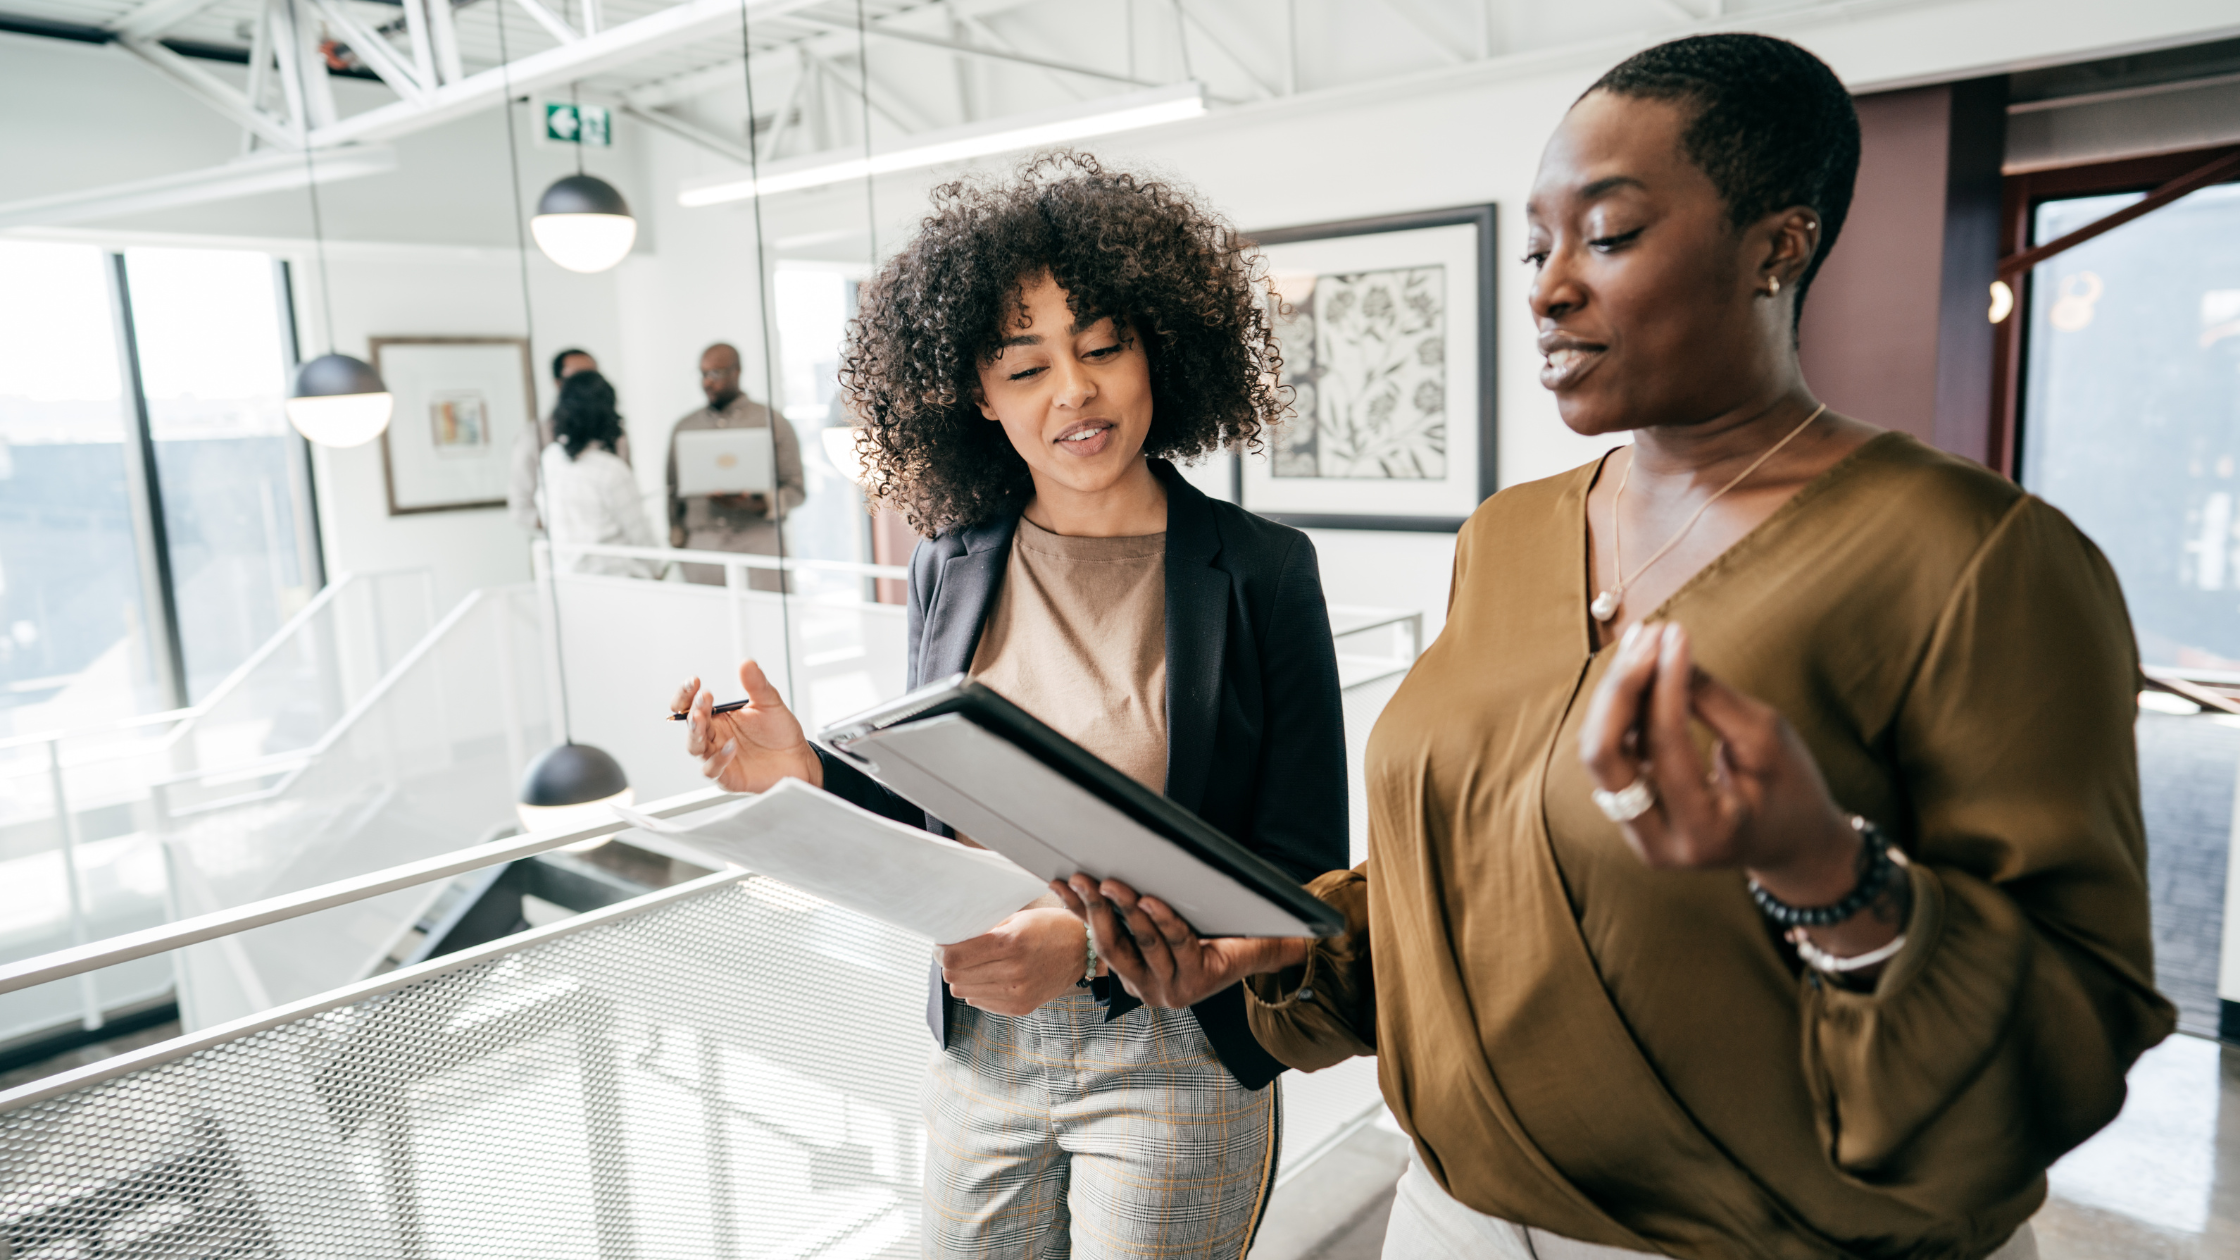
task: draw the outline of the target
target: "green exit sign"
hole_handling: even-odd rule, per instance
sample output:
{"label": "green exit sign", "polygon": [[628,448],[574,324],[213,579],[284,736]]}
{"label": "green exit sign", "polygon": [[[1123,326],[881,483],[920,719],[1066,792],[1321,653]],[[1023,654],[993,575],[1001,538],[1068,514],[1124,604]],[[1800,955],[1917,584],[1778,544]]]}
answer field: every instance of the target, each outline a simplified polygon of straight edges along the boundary
{"label": "green exit sign", "polygon": [[611,116],[605,107],[567,102],[542,102],[543,138],[548,143],[587,145],[595,147],[610,147],[612,143]]}

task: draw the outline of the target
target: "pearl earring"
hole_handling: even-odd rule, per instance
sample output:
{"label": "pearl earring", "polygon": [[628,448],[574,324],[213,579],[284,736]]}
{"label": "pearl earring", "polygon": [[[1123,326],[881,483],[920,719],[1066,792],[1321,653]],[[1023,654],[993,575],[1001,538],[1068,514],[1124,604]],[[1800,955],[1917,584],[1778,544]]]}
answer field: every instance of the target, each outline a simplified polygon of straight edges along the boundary
{"label": "pearl earring", "polygon": [[1769,286],[1767,292],[1769,296],[1778,296],[1781,290],[1781,283],[1777,277],[1769,278]]}

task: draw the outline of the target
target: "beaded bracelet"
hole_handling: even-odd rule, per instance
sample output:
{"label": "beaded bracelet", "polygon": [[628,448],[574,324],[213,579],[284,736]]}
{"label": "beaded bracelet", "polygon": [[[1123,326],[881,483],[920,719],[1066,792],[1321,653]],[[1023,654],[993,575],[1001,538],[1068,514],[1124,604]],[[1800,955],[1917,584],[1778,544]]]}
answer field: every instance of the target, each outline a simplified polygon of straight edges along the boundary
{"label": "beaded bracelet", "polygon": [[1849,822],[1862,839],[1858,878],[1852,891],[1837,902],[1819,907],[1795,907],[1779,900],[1752,878],[1748,882],[1749,893],[1765,917],[1785,928],[1831,926],[1851,918],[1875,902],[1899,870],[1899,862],[1894,858],[1888,839],[1878,827],[1861,816],[1853,815]]}

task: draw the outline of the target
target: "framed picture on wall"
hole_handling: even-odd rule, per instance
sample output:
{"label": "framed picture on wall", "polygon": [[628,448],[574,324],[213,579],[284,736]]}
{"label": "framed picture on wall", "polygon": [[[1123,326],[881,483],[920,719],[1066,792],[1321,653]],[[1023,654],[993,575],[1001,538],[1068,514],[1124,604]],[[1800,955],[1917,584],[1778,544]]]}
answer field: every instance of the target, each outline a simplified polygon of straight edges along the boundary
{"label": "framed picture on wall", "polygon": [[1296,414],[1262,452],[1237,459],[1236,500],[1253,512],[1300,527],[1453,532],[1496,486],[1494,205],[1488,204],[1264,231],[1252,234],[1268,261],[1271,281],[1288,309],[1276,319],[1284,360],[1283,379],[1295,392]]}
{"label": "framed picture on wall", "polygon": [[372,337],[372,362],[395,397],[395,412],[381,439],[390,515],[497,507],[505,505],[514,442],[533,414],[535,393],[528,341],[520,338],[488,337]]}

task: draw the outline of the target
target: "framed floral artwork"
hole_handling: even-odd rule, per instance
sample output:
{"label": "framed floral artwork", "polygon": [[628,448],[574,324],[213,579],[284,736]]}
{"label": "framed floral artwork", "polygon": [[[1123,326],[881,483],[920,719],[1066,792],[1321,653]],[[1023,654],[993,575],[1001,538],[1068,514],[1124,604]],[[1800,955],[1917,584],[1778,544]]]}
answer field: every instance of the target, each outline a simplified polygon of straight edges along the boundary
{"label": "framed floral artwork", "polygon": [[534,381],[527,340],[509,337],[372,337],[372,361],[396,400],[391,422],[380,438],[390,515],[499,507],[505,504],[514,445],[533,415]]}
{"label": "framed floral artwork", "polygon": [[1276,320],[1284,361],[1283,380],[1294,392],[1295,415],[1260,452],[1236,461],[1236,498],[1247,509],[1289,524],[1306,527],[1452,532],[1495,489],[1494,206],[1489,204],[1255,232],[1281,304]]}

